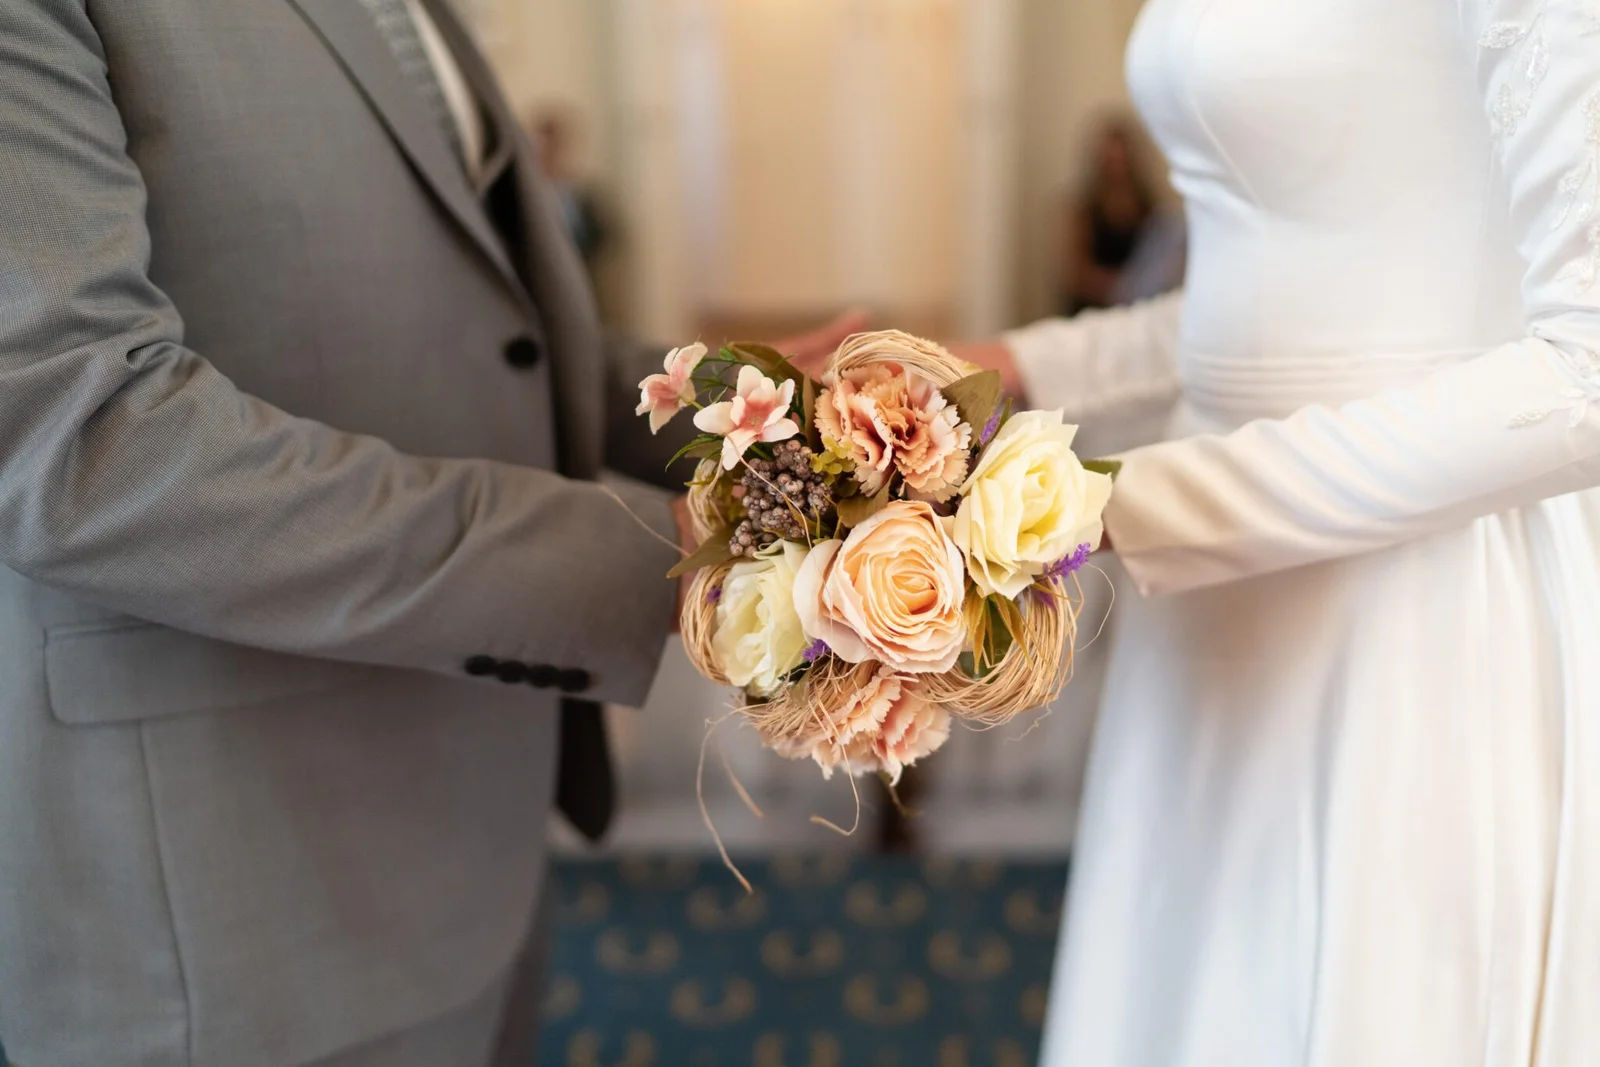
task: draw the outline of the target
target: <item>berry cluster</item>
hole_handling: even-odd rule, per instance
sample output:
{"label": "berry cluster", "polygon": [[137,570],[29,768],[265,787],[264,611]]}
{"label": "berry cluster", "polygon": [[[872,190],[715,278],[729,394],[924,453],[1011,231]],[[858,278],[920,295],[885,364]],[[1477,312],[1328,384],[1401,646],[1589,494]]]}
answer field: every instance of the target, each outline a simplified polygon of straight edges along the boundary
{"label": "berry cluster", "polygon": [[730,548],[735,556],[752,556],[781,538],[802,542],[808,541],[807,527],[833,506],[834,501],[827,474],[813,470],[813,451],[800,440],[795,439],[776,445],[774,459],[746,458],[742,484],[745,491],[743,501],[748,517],[737,526],[730,542]]}

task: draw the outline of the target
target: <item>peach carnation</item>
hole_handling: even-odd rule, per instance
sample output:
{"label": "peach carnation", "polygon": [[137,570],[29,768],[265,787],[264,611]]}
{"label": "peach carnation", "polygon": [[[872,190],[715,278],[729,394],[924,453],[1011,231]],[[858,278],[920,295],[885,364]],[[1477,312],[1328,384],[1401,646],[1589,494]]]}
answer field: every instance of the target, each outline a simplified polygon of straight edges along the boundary
{"label": "peach carnation", "polygon": [[941,502],[953,496],[966,476],[973,429],[961,420],[958,412],[931,383],[895,362],[882,362],[859,367],[840,375],[823,391],[816,408],[816,421],[826,444],[851,458],[864,493],[875,496],[891,473],[899,471],[913,495]]}
{"label": "peach carnation", "polygon": [[938,749],[949,736],[949,714],[942,708],[925,700],[914,679],[898,675],[891,669],[878,663],[863,663],[832,685],[838,705],[814,718],[803,731],[791,736],[765,738],[772,749],[789,759],[812,758],[821,768],[826,779],[838,768],[854,775],[885,771],[897,782],[905,767]]}
{"label": "peach carnation", "polygon": [[950,735],[950,715],[944,708],[923,699],[913,683],[907,681],[903,683],[901,699],[893,703],[872,744],[872,752],[880,769],[887,773],[892,783],[898,783],[905,767],[913,765],[917,760],[938,750]]}

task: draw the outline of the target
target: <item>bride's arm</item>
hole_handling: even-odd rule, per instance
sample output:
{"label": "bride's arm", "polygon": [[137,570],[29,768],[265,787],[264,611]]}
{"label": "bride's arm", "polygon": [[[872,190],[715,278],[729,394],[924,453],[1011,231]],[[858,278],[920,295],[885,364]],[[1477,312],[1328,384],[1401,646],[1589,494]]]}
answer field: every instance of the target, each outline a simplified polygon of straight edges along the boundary
{"label": "bride's arm", "polygon": [[1068,421],[1077,423],[1155,401],[1176,399],[1179,389],[1176,349],[1183,294],[1175,293],[1128,307],[1086,312],[1069,319],[1048,319],[1005,334],[993,342],[955,347],[958,355],[986,369],[999,370],[1007,393],[1025,399],[1029,408],[1064,409]]}
{"label": "bride's arm", "polygon": [[[1489,19],[1480,0],[1460,0],[1462,25],[1478,55],[1480,83],[1490,115],[1522,114],[1499,148],[1519,250],[1527,264],[1524,288],[1527,336],[1402,389],[1336,408],[1309,408],[1283,420],[1256,422],[1227,436],[1201,436],[1128,453],[1106,524],[1133,579],[1148,594],[1180,591],[1375,549],[1457,527],[1477,517],[1600,484],[1600,224],[1592,206],[1600,189],[1600,36],[1579,0],[1502,0]],[[1525,48],[1506,45],[1537,29],[1550,63],[1530,66]]]}

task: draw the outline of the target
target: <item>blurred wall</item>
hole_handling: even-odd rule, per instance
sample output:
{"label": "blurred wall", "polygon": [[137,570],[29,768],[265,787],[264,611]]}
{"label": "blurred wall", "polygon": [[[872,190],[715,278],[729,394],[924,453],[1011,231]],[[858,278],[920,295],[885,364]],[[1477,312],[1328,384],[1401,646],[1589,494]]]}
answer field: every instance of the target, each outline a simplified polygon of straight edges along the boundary
{"label": "blurred wall", "polygon": [[1025,322],[1055,313],[1058,270],[1064,233],[1064,198],[1077,188],[1083,171],[1085,150],[1097,119],[1108,111],[1129,108],[1123,61],[1125,45],[1143,0],[1018,0],[1021,10],[1019,111],[1021,134],[1018,140],[1020,187],[1017,222],[1019,226],[1017,288],[1013,295],[1016,318]]}
{"label": "blurred wall", "polygon": [[482,45],[497,69],[506,91],[524,125],[537,108],[552,103],[572,108],[584,128],[579,164],[588,173],[604,176],[615,172],[614,136],[615,95],[611,90],[614,51],[606,3],[595,0],[458,0],[477,28]]}
{"label": "blurred wall", "polygon": [[[922,317],[929,303],[954,307],[950,330],[968,335],[1051,312],[1060,250],[1062,199],[1078,183],[1084,146],[1098,115],[1125,105],[1123,46],[1143,0],[458,0],[471,18],[521,115],[553,102],[568,107],[584,127],[580,165],[610,193],[619,222],[616,260],[604,279],[622,322],[644,332],[676,337],[695,329],[704,307],[717,312],[812,311],[863,298],[901,316]],[[850,165],[876,153],[878,168]]]}

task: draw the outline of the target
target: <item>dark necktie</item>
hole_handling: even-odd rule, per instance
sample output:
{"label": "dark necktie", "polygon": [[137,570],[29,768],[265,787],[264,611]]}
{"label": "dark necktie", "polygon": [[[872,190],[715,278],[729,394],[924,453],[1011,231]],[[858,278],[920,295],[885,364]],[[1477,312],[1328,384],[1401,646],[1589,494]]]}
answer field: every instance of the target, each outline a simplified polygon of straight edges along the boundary
{"label": "dark necktie", "polygon": [[[556,805],[573,827],[590,840],[599,841],[611,823],[615,804],[615,782],[602,706],[595,702],[566,698],[561,701]],[[435,71],[404,0],[360,0],[371,14],[403,73],[440,124],[460,160],[464,158],[459,133]],[[491,187],[486,208],[510,250],[522,247],[520,235],[515,232],[521,225],[521,212],[513,204],[494,202],[515,196],[514,183],[500,182]]]}

